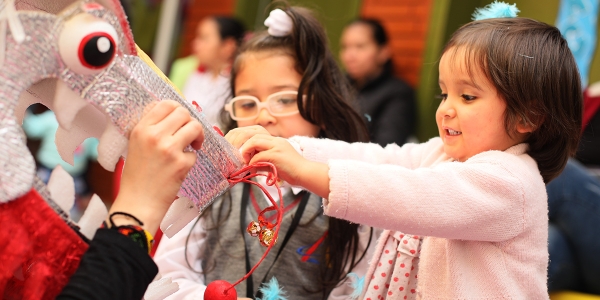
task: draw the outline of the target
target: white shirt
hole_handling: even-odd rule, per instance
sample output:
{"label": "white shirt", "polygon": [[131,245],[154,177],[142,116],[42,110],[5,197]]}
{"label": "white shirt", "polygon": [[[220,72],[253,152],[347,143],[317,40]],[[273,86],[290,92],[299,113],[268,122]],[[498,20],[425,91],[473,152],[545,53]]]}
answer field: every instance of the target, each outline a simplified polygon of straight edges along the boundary
{"label": "white shirt", "polygon": [[210,124],[222,127],[219,120],[219,116],[224,106],[227,99],[231,97],[230,84],[230,77],[219,75],[214,79],[212,72],[202,72],[196,71],[191,74],[187,80],[183,90],[183,93],[186,99],[191,103],[194,101],[201,107],[206,119]]}

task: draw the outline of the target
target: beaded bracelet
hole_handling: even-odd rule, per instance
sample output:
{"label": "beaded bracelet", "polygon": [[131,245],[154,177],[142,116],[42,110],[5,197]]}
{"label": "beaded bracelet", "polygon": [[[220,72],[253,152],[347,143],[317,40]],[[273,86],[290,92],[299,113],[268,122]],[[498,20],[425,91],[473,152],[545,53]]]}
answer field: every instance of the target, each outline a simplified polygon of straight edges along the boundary
{"label": "beaded bracelet", "polygon": [[[103,227],[115,230],[124,235],[128,237],[137,244],[145,250],[150,254],[154,240],[152,235],[148,231],[141,227],[145,224],[134,216],[130,214],[123,212],[114,212],[109,216],[110,226],[109,228],[105,220],[103,223]],[[112,218],[116,215],[122,215],[132,219],[140,225],[128,225],[116,226]]]}

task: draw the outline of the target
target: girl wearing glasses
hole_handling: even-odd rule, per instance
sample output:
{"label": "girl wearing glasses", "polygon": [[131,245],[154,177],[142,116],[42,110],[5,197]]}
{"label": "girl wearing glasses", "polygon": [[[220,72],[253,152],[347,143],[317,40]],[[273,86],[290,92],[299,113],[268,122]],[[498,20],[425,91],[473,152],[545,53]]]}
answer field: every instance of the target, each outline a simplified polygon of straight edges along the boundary
{"label": "girl wearing glasses", "polygon": [[[231,87],[234,98],[227,103],[225,109],[228,129],[256,125],[264,127],[271,135],[287,138],[294,136],[319,137],[354,142],[367,141],[368,135],[364,123],[349,101],[350,95],[346,80],[338,68],[328,47],[324,30],[317,20],[305,9],[291,7],[284,10],[274,10],[265,22],[270,30],[257,35],[243,46],[233,65]],[[354,291],[346,274],[352,272],[363,277],[376,239],[372,228],[329,217],[323,214],[320,197],[302,189],[283,188],[284,214],[278,241],[272,252],[249,279],[236,286],[238,297],[262,298],[259,286],[275,277],[291,299],[346,299]],[[247,234],[245,229],[269,203],[264,194],[253,186],[237,184],[200,217],[171,239],[163,238],[155,257],[162,276],[175,278],[181,289],[169,299],[202,299],[206,284],[219,279],[234,282],[245,274],[257,261],[265,250],[258,239]],[[277,190],[271,192],[277,200]]]}

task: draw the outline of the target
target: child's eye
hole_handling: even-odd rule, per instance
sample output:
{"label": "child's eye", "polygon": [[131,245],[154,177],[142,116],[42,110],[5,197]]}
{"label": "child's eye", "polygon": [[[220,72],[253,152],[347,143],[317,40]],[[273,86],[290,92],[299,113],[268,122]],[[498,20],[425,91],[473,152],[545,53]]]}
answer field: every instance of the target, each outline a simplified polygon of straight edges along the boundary
{"label": "child's eye", "polygon": [[291,105],[296,103],[296,98],[281,98],[277,100],[277,104],[285,106]]}
{"label": "child's eye", "polygon": [[442,101],[446,100],[448,96],[448,94],[443,93],[438,95],[437,94],[436,98],[441,100]]}
{"label": "child's eye", "polygon": [[461,97],[467,101],[471,101],[476,99],[478,97],[465,94],[462,94]]}

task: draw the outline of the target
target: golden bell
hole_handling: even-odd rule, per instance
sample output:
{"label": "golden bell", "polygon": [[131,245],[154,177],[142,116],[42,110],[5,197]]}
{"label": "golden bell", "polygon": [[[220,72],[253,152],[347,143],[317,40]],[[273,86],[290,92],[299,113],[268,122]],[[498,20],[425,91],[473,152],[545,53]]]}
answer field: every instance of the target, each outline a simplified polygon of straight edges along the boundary
{"label": "golden bell", "polygon": [[261,227],[259,223],[257,221],[254,221],[250,222],[247,228],[247,233],[253,237],[257,237],[261,231]]}
{"label": "golden bell", "polygon": [[274,244],[277,242],[275,238],[274,240],[274,231],[270,229],[266,228],[260,231],[259,239],[261,244],[262,245],[266,247],[271,246],[269,245]]}

